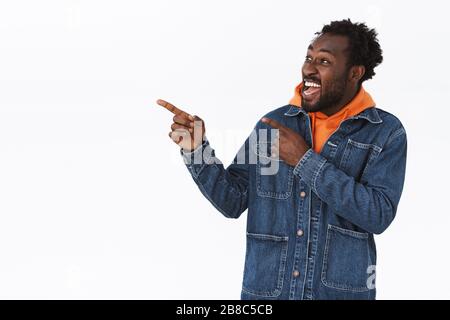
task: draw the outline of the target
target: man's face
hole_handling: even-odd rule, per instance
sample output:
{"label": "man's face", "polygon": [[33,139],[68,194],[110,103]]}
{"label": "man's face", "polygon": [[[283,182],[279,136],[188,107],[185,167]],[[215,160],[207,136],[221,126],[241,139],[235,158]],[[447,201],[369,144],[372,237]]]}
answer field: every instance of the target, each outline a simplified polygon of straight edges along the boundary
{"label": "man's face", "polygon": [[347,66],[347,58],[348,38],[343,36],[324,34],[314,40],[308,48],[306,58],[302,68],[303,86],[301,93],[302,99],[302,107],[308,112],[313,112],[336,108],[354,87],[354,83],[349,84],[348,79],[349,69]]}

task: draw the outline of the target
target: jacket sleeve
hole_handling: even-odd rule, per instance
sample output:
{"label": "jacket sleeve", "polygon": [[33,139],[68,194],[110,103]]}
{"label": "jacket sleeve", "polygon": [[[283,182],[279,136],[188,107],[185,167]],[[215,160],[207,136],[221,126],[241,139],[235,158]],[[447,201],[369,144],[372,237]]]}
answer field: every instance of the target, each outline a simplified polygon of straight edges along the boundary
{"label": "jacket sleeve", "polygon": [[218,210],[227,218],[237,218],[247,209],[248,205],[249,173],[249,166],[248,162],[242,159],[242,155],[247,154],[249,150],[248,145],[248,139],[238,153],[231,164],[226,169],[215,155],[214,151],[211,147],[207,138],[201,146],[197,147],[197,149],[191,152],[180,151],[184,159],[186,165],[193,179],[202,193],[213,205]]}
{"label": "jacket sleeve", "polygon": [[393,133],[376,159],[368,165],[360,181],[356,181],[354,177],[350,176],[330,163],[323,157],[310,149],[304,155],[294,169],[294,173],[306,182],[318,197],[334,209],[336,214],[367,231],[371,233],[380,234],[387,228],[394,219],[404,184],[407,150],[407,140],[404,128],[400,128]]}

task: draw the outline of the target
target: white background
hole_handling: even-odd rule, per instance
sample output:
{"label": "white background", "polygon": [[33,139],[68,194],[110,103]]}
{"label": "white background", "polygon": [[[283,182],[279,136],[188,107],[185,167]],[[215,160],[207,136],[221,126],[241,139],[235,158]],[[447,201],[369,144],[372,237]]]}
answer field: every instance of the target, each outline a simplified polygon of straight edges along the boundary
{"label": "white background", "polygon": [[227,165],[260,116],[287,103],[301,78],[300,71],[307,47],[315,32],[330,21],[349,17],[377,28],[386,61],[376,69],[377,75],[365,85],[379,106],[401,118],[408,135],[408,156],[407,177],[397,216],[390,228],[377,238],[378,251],[377,286],[379,299],[413,299],[450,298],[448,271],[450,267],[449,249],[448,166],[450,136],[448,130],[449,54],[446,1],[266,1],[192,1],[0,0],[0,298],[77,299],[239,299],[244,262],[246,213],[238,220],[226,219],[203,197],[191,179],[178,153],[178,147],[168,138],[172,115],[154,103],[157,98],[165,99],[205,120],[208,136],[220,159]]}

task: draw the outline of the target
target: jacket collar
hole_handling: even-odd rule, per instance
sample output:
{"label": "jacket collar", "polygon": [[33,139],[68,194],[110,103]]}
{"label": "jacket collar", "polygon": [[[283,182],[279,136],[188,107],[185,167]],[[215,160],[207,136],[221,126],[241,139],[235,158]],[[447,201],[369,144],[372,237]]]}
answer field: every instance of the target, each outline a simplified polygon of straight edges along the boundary
{"label": "jacket collar", "polygon": [[[354,116],[349,118],[350,119],[358,119],[360,118],[365,119],[370,122],[374,124],[378,124],[383,122],[376,108],[377,107],[371,107],[364,110],[360,113]],[[302,108],[293,105],[289,105],[288,111],[283,115],[288,116],[296,116],[300,114],[305,115],[307,115],[307,112]]]}

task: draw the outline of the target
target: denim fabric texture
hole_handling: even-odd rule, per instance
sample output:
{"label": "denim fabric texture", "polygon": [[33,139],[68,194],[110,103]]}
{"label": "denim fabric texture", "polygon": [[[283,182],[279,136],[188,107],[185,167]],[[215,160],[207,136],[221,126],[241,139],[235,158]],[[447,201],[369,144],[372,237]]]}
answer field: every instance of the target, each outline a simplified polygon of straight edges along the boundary
{"label": "denim fabric texture", "polygon": [[[248,209],[247,217],[246,252],[241,299],[376,299],[375,280],[376,250],[374,234],[382,234],[394,219],[404,184],[407,150],[407,140],[405,130],[401,123],[394,115],[375,107],[371,107],[354,116],[343,121],[335,132],[331,135],[319,154],[309,149],[294,168],[278,159],[275,174],[263,174],[263,170],[273,165],[273,161],[267,161],[271,139],[261,140],[261,129],[272,129],[260,120],[253,129],[257,139],[247,139],[240,150],[246,161],[238,161],[238,157],[225,169],[206,138],[202,145],[192,152],[181,152],[189,172],[203,194],[224,217],[237,218]],[[292,105],[286,105],[265,115],[296,131],[312,146],[311,126],[308,114],[302,109]]]}

